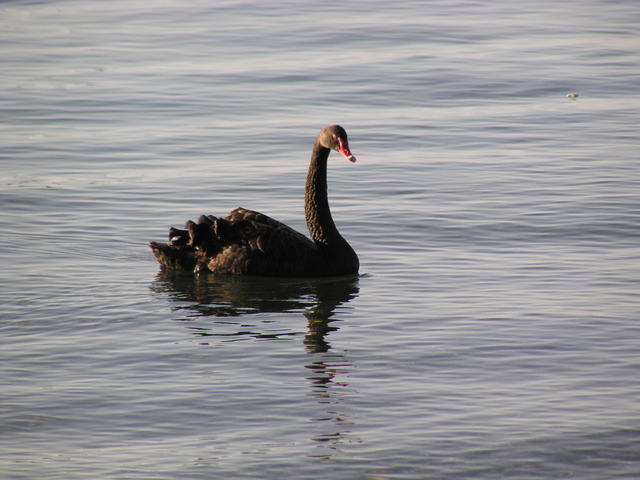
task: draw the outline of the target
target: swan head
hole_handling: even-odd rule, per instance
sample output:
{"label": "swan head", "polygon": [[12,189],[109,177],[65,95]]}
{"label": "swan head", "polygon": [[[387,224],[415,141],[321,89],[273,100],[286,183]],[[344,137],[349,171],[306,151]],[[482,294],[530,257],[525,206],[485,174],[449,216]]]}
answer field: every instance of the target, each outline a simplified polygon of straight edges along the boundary
{"label": "swan head", "polygon": [[333,150],[343,155],[349,162],[356,163],[356,157],[352,154],[350,150],[346,131],[340,125],[330,125],[321,130],[318,136],[318,140],[323,147]]}

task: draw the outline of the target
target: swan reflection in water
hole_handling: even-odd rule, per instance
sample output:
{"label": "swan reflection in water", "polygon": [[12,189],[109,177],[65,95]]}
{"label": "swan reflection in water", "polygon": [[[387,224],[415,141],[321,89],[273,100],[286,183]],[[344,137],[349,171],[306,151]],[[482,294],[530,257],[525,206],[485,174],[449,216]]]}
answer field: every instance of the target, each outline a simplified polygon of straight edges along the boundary
{"label": "swan reflection in water", "polygon": [[[358,295],[358,276],[307,278],[282,278],[250,277],[227,275],[201,275],[195,277],[167,271],[160,271],[151,289],[156,292],[168,294],[168,298],[175,303],[173,309],[188,314],[181,320],[193,320],[199,317],[217,317],[217,324],[238,325],[221,319],[264,313],[285,313],[302,312],[307,319],[307,329],[304,342],[309,352],[326,352],[330,348],[325,338],[329,332],[337,330],[331,323],[336,309]],[[209,336],[217,337],[248,336],[264,339],[301,334],[301,332],[276,332],[265,330],[274,323],[265,323],[262,331],[242,329],[234,332],[216,332],[213,327],[193,327],[194,333],[204,337]]]}
{"label": "swan reflection in water", "polygon": [[[359,275],[336,277],[300,278],[274,278],[209,274],[196,276],[182,274],[169,271],[161,271],[152,286],[154,292],[166,294],[173,303],[174,311],[184,313],[180,318],[194,334],[205,339],[218,337],[221,341],[234,341],[249,338],[268,340],[303,335],[305,348],[313,360],[305,366],[311,374],[306,377],[312,387],[312,394],[323,406],[321,416],[311,419],[331,427],[331,431],[314,436],[313,440],[319,442],[331,449],[335,449],[338,444],[353,441],[347,435],[351,422],[348,415],[341,412],[340,406],[348,392],[348,384],[335,378],[351,370],[352,364],[343,353],[331,352],[327,335],[338,330],[335,316],[336,310],[343,309],[347,303],[359,294]],[[283,330],[272,318],[258,325],[245,323],[252,314],[271,313],[292,313],[299,312],[306,317],[306,331]],[[203,326],[201,320],[205,317],[215,317],[214,323]],[[312,456],[323,459],[332,455],[319,454]],[[241,318],[241,324],[233,318]]]}

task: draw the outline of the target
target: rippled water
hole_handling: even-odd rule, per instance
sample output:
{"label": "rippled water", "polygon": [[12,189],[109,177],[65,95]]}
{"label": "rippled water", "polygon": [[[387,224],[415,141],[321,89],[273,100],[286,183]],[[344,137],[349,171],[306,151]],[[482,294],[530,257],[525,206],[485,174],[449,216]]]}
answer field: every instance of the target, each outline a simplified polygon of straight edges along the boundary
{"label": "rippled water", "polygon": [[[97,1],[1,2],[0,219],[0,284],[1,316],[0,473],[3,478],[90,479],[330,478],[334,479],[513,478],[635,478],[640,470],[640,326],[640,180],[638,126],[640,115],[640,11],[635,1],[499,2],[257,2]],[[361,276],[336,279],[278,279],[175,276],[161,272],[145,242],[164,239],[168,228],[205,213],[221,215],[238,206],[257,209],[305,232],[302,196],[310,147],[319,128],[337,122],[348,130],[357,165],[336,158],[330,165],[330,198],[336,223],[361,257]]]}

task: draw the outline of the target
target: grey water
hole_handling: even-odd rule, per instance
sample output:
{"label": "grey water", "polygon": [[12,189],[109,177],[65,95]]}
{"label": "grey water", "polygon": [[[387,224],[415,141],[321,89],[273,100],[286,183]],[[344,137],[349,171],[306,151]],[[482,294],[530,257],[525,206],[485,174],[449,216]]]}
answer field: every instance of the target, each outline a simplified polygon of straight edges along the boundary
{"label": "grey water", "polygon": [[[19,1],[0,2],[0,359],[0,476],[4,479],[497,479],[632,479],[640,474],[640,7],[635,0],[532,1],[297,2],[137,0]],[[345,126],[358,163],[351,165],[335,154],[329,164],[329,195],[335,222],[360,256],[361,271],[358,277],[319,279],[240,278],[175,275],[161,271],[146,244],[201,214],[224,215],[237,206],[258,210],[304,232],[303,188],[311,145],[320,128],[333,122]]]}

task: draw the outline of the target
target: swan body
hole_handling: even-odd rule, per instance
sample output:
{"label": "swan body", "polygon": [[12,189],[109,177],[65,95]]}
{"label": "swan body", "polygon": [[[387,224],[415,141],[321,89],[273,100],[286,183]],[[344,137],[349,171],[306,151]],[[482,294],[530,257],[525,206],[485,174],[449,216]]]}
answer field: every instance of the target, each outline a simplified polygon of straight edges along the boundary
{"label": "swan body", "polygon": [[197,222],[187,221],[184,230],[170,228],[169,243],[150,242],[150,246],[156,258],[164,268],[200,272],[209,272],[242,275],[287,276],[319,276],[357,274],[359,267],[359,261],[356,253],[338,231],[333,221],[328,203],[326,167],[330,151],[335,150],[352,162],[357,161],[350,151],[346,131],[336,124],[322,129],[316,139],[312,151],[305,189],[305,216],[311,239],[280,222],[259,212],[242,208],[234,209],[225,219],[203,214]]}

